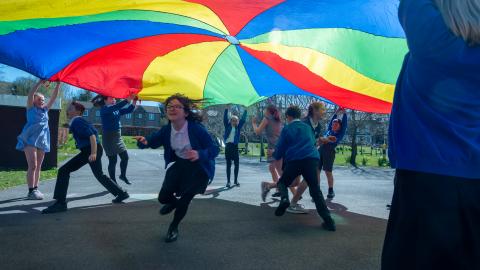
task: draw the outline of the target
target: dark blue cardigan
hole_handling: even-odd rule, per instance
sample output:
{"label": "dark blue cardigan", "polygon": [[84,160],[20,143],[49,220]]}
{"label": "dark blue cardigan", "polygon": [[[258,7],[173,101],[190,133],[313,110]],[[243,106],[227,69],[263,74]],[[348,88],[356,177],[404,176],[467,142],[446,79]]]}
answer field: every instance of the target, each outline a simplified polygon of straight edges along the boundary
{"label": "dark blue cardigan", "polygon": [[[199,123],[191,121],[188,121],[188,133],[192,149],[198,151],[200,164],[211,181],[214,177],[215,169],[215,159],[219,153],[220,149],[214,142],[212,138],[203,125]],[[171,146],[170,138],[171,134],[171,123],[170,123],[146,138],[148,143],[146,146],[138,141],[137,145],[140,149],[149,148],[155,149],[164,146],[165,169],[169,163],[175,161],[177,158]]]}
{"label": "dark blue cardigan", "polygon": [[132,112],[136,108],[126,100],[122,101],[110,106],[106,105],[101,107],[100,111],[102,126],[103,131],[115,131],[120,130],[121,126],[120,120],[121,116]]}

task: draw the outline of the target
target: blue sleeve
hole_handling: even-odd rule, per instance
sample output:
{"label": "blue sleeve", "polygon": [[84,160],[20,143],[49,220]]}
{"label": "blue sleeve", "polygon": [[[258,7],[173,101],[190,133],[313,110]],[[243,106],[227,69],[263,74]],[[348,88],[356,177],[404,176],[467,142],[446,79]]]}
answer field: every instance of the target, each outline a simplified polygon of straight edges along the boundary
{"label": "blue sleeve", "polygon": [[334,114],[331,119],[328,126],[327,131],[325,134],[327,134],[332,130],[332,126],[333,122],[337,117],[337,114]]}
{"label": "blue sleeve", "polygon": [[102,111],[105,113],[112,113],[117,110],[119,110],[128,104],[128,101],[126,100],[122,100],[122,101],[110,106],[104,106],[102,107]]}
{"label": "blue sleeve", "polygon": [[227,127],[229,123],[227,122],[229,122],[228,119],[228,109],[225,109],[224,114],[223,120],[225,128]]}
{"label": "blue sleeve", "polygon": [[215,144],[212,138],[212,137],[206,130],[203,126],[199,126],[198,129],[198,135],[200,139],[203,149],[197,149],[197,150],[199,154],[199,159],[203,161],[206,161],[215,159],[218,155],[220,151],[219,147]]}
{"label": "blue sleeve", "polygon": [[135,108],[136,107],[132,105],[134,104],[131,104],[127,107],[125,107],[119,110],[120,115],[123,115],[133,112]]}
{"label": "blue sleeve", "polygon": [[84,120],[82,120],[78,119],[73,122],[71,127],[72,133],[76,134],[78,137],[83,138],[87,138],[94,134],[94,133],[91,126]]}
{"label": "blue sleeve", "polygon": [[277,160],[278,160],[282,159],[285,155],[285,154],[287,147],[287,132],[288,128],[284,128],[281,133],[280,137],[275,147],[275,152],[274,150],[273,157]]}
{"label": "blue sleeve", "polygon": [[472,57],[472,54],[466,52],[475,50],[460,37],[455,36],[444,21],[440,12],[437,8],[433,0],[401,0],[399,10],[399,20],[405,32],[410,51],[414,57],[421,57],[431,59],[438,63],[452,65],[452,63],[467,64],[471,64],[478,63],[480,56],[479,50],[476,50],[476,57]]}
{"label": "blue sleeve", "polygon": [[147,135],[146,139],[148,143],[147,145],[137,142],[137,147],[140,149],[150,148],[155,149],[160,147],[164,145],[163,138],[163,128],[148,136]]}
{"label": "blue sleeve", "polygon": [[342,119],[342,125],[341,129],[339,133],[336,137],[337,139],[336,143],[338,144],[343,138],[346,132],[346,131],[348,124],[348,118],[346,113],[344,113]]}
{"label": "blue sleeve", "polygon": [[239,130],[242,128],[246,121],[247,115],[247,110],[245,110],[239,123]]}

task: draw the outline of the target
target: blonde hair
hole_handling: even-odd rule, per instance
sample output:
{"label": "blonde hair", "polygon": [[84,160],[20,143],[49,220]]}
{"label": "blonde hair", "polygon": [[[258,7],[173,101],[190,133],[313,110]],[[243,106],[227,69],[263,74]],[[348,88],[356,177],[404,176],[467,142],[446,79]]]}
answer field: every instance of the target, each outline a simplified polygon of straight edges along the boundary
{"label": "blonde hair", "polygon": [[308,116],[311,117],[313,116],[314,111],[325,111],[325,104],[322,102],[313,102],[309,105],[308,110]]}
{"label": "blonde hair", "polygon": [[455,35],[463,38],[470,46],[480,45],[480,0],[435,0],[437,6],[442,15],[444,20],[447,25]]}

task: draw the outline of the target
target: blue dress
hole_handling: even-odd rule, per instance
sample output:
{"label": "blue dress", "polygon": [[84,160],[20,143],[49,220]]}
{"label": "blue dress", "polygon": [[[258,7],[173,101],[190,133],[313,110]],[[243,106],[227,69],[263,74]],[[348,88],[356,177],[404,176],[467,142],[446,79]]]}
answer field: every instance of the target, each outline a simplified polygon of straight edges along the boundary
{"label": "blue dress", "polygon": [[18,144],[17,142],[16,149],[22,151],[23,151],[25,146],[33,146],[42,150],[45,152],[50,152],[50,132],[48,122],[48,108],[38,108],[34,106],[26,110],[27,122],[23,129],[21,133],[17,138]]}

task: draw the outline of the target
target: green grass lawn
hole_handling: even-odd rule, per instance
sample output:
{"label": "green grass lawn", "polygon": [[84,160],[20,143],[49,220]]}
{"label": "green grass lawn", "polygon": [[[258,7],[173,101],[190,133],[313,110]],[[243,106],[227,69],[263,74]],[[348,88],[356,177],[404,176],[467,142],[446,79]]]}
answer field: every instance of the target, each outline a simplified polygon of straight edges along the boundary
{"label": "green grass lawn", "polygon": [[[12,187],[21,185],[25,185],[25,189],[27,189],[26,184],[26,171],[22,170],[4,170],[0,171],[0,190],[6,189]],[[53,179],[56,177],[57,173],[57,169],[51,169],[49,170],[43,170],[41,173],[41,182],[49,179]]]}
{"label": "green grass lawn", "polygon": [[[12,187],[22,185],[26,185],[26,170],[0,170],[0,191]],[[70,134],[67,143],[59,147],[58,151],[58,155],[57,159],[59,164],[64,161],[70,158],[79,152],[75,147],[75,143],[72,136]],[[46,170],[42,170],[40,177],[40,181],[55,179],[57,175],[57,168],[53,168]],[[128,149],[136,149],[136,141],[133,137],[129,136],[124,136],[124,141]]]}
{"label": "green grass lawn", "polygon": [[[384,159],[387,157],[383,157],[381,149],[377,148],[366,147],[362,147],[358,146],[358,154],[356,160],[357,166],[375,167],[379,167],[379,159]],[[351,154],[351,148],[348,146],[341,145],[337,147],[336,159],[335,160],[335,165],[341,165],[345,166],[350,165],[349,161]],[[254,157],[260,157],[261,148],[259,143],[248,143],[248,154],[242,153],[243,156]],[[245,148],[245,144],[240,142],[239,147],[240,149]],[[382,166],[386,166],[385,162]],[[266,146],[266,144],[263,145]]]}

